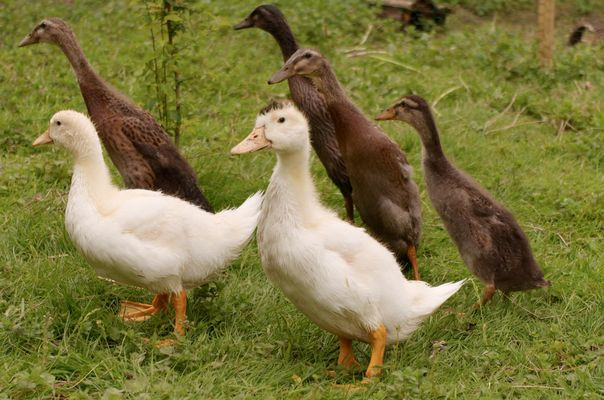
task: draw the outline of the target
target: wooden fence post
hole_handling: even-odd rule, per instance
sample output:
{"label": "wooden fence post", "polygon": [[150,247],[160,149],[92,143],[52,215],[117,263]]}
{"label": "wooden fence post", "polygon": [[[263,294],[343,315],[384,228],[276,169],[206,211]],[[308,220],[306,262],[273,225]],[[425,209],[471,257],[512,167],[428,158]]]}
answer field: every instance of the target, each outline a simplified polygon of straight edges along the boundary
{"label": "wooden fence post", "polygon": [[539,49],[539,61],[542,68],[551,67],[553,59],[554,37],[555,5],[555,0],[538,0],[538,27]]}

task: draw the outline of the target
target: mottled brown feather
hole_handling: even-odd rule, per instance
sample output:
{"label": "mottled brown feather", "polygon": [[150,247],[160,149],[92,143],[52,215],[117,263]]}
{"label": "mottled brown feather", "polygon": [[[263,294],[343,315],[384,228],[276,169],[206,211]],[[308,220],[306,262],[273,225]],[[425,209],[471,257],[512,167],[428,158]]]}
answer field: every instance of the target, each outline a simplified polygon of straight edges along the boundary
{"label": "mottled brown feather", "polygon": [[[111,159],[116,166],[127,187],[162,191],[167,194],[177,196],[209,211],[213,210],[198,186],[194,171],[182,156],[166,132],[151,115],[103,80],[90,65],[84,55],[70,27],[60,18],[49,18],[37,25],[29,36],[37,39],[34,43],[42,41],[58,45],[68,58],[75,72],[88,112]],[[165,155],[162,163],[155,159],[160,153]],[[143,147],[148,150],[143,154],[139,151]]]}

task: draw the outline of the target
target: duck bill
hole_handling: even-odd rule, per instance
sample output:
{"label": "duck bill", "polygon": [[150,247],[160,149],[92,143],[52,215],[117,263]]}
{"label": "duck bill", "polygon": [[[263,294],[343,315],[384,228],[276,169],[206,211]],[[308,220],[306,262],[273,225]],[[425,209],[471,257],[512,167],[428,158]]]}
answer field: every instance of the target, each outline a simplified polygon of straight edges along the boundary
{"label": "duck bill", "polygon": [[47,130],[36,139],[32,144],[34,147],[43,145],[53,143],[53,139],[51,138],[49,134],[49,130]]}
{"label": "duck bill", "polygon": [[263,126],[254,129],[244,140],[234,147],[230,151],[232,155],[237,155],[254,152],[265,148],[270,146],[271,142],[266,138],[265,133],[265,127]]}
{"label": "duck bill", "polygon": [[396,114],[394,108],[389,108],[385,110],[374,119],[380,121],[387,120],[391,120],[395,118]]}
{"label": "duck bill", "polygon": [[29,34],[19,42],[18,47],[23,47],[37,43],[37,39],[33,38],[31,34]]}
{"label": "duck bill", "polygon": [[293,71],[293,69],[289,68],[287,69],[283,68],[277,72],[269,79],[268,83],[269,85],[279,83],[295,75]]}
{"label": "duck bill", "polygon": [[252,21],[248,18],[246,18],[237,24],[233,26],[234,30],[239,30],[251,28],[254,26]]}

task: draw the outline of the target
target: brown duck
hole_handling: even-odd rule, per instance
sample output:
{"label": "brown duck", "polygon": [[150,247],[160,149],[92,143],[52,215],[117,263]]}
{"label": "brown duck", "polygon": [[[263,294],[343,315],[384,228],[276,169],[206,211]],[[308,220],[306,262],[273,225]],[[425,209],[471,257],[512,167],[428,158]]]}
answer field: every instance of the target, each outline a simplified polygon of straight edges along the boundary
{"label": "brown duck", "polygon": [[407,259],[413,267],[415,278],[420,279],[416,258],[416,249],[419,244],[421,229],[421,214],[418,190],[412,178],[412,170],[399,146],[361,112],[348,97],[336,77],[327,59],[317,51],[309,49],[298,49],[287,61],[282,68],[269,80],[269,84],[277,83],[297,75],[308,76],[322,95],[335,127],[335,132],[348,172],[352,188],[352,199],[362,219],[375,236],[389,246],[401,264]]}
{"label": "brown duck", "polygon": [[421,139],[423,150],[423,165],[428,194],[434,207],[443,221],[448,232],[457,246],[461,256],[468,267],[485,285],[484,295],[480,303],[482,305],[489,301],[497,289],[505,293],[509,292],[550,286],[535,260],[526,236],[510,212],[490,196],[488,192],[466,174],[454,166],[443,153],[437,128],[429,107],[425,100],[418,96],[413,95],[402,98],[376,118],[380,120],[401,120],[415,128]]}
{"label": "brown duck", "polygon": [[583,23],[574,29],[569,37],[568,42],[568,46],[574,46],[580,43],[595,44],[604,43],[604,27],[595,28],[592,24],[587,23]]}
{"label": "brown duck", "polygon": [[425,31],[430,31],[432,23],[443,26],[447,17],[452,11],[449,7],[438,7],[432,0],[383,0],[381,3],[382,11],[378,16],[382,18],[391,18],[401,21],[403,29],[410,25],[414,26],[416,30]]}
{"label": "brown duck", "polygon": [[[308,78],[300,76],[292,76],[288,80],[291,95],[295,104],[305,115],[309,122],[311,143],[315,151],[326,170],[329,177],[341,192],[344,198],[347,216],[350,221],[354,222],[354,209],[352,195],[352,188],[344,161],[341,154],[335,134],[335,130],[328,111],[322,98]],[[256,27],[268,32],[275,38],[281,49],[282,54],[285,62],[299,47],[285,17],[279,9],[272,5],[261,5],[252,11],[249,16],[234,27],[236,30]]]}
{"label": "brown duck", "polygon": [[155,190],[179,197],[192,203],[207,211],[213,211],[211,206],[198,187],[194,171],[184,159],[162,127],[158,124],[152,116],[103,80],[87,61],[72,31],[66,22],[58,18],[48,18],[41,22],[19,43],[19,47],[45,42],[59,46],[67,57],[74,70],[89,114],[110,157],[123,178],[126,187]]}

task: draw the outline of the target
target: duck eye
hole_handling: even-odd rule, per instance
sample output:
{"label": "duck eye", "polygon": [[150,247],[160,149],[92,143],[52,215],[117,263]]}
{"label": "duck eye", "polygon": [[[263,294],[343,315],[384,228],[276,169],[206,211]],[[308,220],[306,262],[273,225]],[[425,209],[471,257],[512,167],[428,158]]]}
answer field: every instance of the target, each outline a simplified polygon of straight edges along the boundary
{"label": "duck eye", "polygon": [[281,123],[285,122],[285,118],[284,117],[280,117],[278,120],[279,123]]}
{"label": "duck eye", "polygon": [[46,23],[44,22],[43,21],[40,25],[41,28],[46,28]]}
{"label": "duck eye", "polygon": [[60,121],[56,121],[56,125],[59,126],[61,125],[61,122]]}
{"label": "duck eye", "polygon": [[312,57],[312,54],[310,53],[306,53],[304,56],[304,58],[308,59]]}

